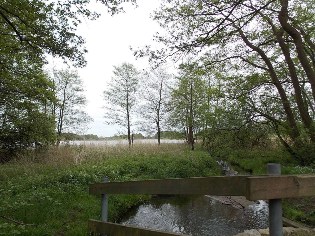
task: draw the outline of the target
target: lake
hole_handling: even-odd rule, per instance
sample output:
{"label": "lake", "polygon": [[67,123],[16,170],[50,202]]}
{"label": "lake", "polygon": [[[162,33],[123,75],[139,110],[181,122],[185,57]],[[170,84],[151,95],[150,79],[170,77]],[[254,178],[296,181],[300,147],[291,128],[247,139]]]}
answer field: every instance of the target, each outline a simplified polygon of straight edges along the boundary
{"label": "lake", "polygon": [[[62,142],[59,144],[63,145],[70,144],[68,145],[73,145],[96,146],[109,146],[124,145],[128,145],[128,140],[73,140],[75,141]],[[158,143],[157,139],[135,139],[134,142],[134,144],[156,144]],[[161,139],[161,143],[178,144],[185,143],[185,140],[167,139]]]}

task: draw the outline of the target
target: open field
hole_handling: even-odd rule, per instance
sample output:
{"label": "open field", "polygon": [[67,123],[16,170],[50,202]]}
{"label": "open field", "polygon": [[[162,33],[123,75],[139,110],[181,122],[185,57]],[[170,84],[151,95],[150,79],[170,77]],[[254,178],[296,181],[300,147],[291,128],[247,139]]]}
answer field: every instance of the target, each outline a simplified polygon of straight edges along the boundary
{"label": "open field", "polygon": [[[164,144],[160,146],[153,144],[135,144],[130,149],[127,145],[101,146],[65,146],[58,148],[53,148],[46,151],[26,153],[11,162],[0,166],[0,235],[87,235],[87,222],[88,218],[99,219],[100,215],[100,198],[88,195],[88,187],[90,183],[101,182],[106,175],[112,181],[118,181],[163,178],[221,175],[215,158],[207,152],[199,148],[192,152],[185,144]],[[232,151],[225,155],[220,156],[236,167],[239,172],[243,171],[255,174],[265,174],[265,164],[269,162],[278,162],[283,164],[283,174],[296,174],[315,173],[315,170],[309,167],[299,167],[287,156],[283,152],[274,150],[252,151]],[[284,212],[286,217],[315,226],[314,198],[284,200]],[[128,195],[118,196],[112,195],[110,199],[109,217],[112,222],[118,221],[131,207],[147,200],[150,196],[134,196]]]}
{"label": "open field", "polygon": [[[63,143],[63,145],[67,144],[72,145],[76,145],[95,146],[117,146],[128,145],[128,140],[122,139],[120,140],[76,140]],[[153,145],[158,143],[157,139],[135,139],[134,141],[134,145],[153,144]],[[161,139],[160,143],[161,142],[163,144],[183,144],[185,141],[186,140],[168,139]]]}
{"label": "open field", "polygon": [[[88,195],[88,184],[102,181],[104,176],[108,176],[111,181],[116,180],[120,181],[127,180],[178,177],[203,176],[216,175],[220,172],[215,162],[207,152],[201,150],[191,151],[187,149],[185,145],[175,144],[164,144],[160,146],[148,144],[144,145],[135,145],[130,150],[127,146],[93,147],[75,146],[49,150],[41,153],[29,153],[14,161],[0,166],[1,170],[0,175],[0,235],[87,235],[87,222],[88,218],[100,219],[100,199]],[[148,196],[132,196],[111,196],[109,214],[111,221],[117,221],[130,208],[149,198]]]}

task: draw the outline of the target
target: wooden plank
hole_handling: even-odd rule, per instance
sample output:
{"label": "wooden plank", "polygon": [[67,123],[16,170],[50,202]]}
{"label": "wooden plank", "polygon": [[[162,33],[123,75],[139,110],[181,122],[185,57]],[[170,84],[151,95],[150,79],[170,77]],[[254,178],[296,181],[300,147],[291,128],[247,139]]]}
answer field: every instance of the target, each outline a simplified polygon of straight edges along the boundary
{"label": "wooden plank", "polygon": [[283,223],[284,228],[285,227],[289,227],[300,228],[311,229],[310,227],[302,223],[293,221],[289,219],[283,217],[282,219]]}
{"label": "wooden plank", "polygon": [[182,234],[173,233],[169,233],[155,230],[151,230],[137,227],[129,226],[122,225],[108,222],[104,222],[93,220],[89,220],[88,226],[90,231],[96,233],[102,233],[107,235],[108,236],[181,236],[186,236]]}
{"label": "wooden plank", "polygon": [[315,194],[315,175],[300,175],[298,176],[266,176],[248,177],[246,181],[246,198],[249,200],[265,200],[270,199],[293,198],[301,197],[314,196]]}
{"label": "wooden plank", "polygon": [[99,195],[104,193],[109,194],[171,194],[178,195],[176,194],[191,195],[206,195],[229,196],[245,196],[246,190],[246,176],[222,176],[218,177],[202,177],[179,179],[146,180],[142,181],[113,182],[105,183],[98,183],[90,185],[90,189],[89,190],[90,194]]}

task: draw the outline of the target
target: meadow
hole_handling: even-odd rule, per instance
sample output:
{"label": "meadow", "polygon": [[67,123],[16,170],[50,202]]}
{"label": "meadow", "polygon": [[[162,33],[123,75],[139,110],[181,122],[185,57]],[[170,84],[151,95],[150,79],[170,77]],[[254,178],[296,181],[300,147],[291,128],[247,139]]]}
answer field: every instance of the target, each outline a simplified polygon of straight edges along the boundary
{"label": "meadow", "polygon": [[[130,148],[126,145],[104,146],[65,146],[39,151],[30,151],[25,153],[8,163],[0,165],[0,235],[87,235],[87,219],[100,219],[100,197],[89,195],[88,188],[89,184],[102,181],[106,175],[110,181],[118,181],[165,178],[181,178],[197,176],[207,176],[220,175],[221,171],[215,160],[226,160],[240,173],[255,174],[265,174],[266,164],[270,162],[276,162],[282,164],[282,174],[315,174],[315,169],[311,167],[300,167],[286,154],[281,150],[231,150],[218,153],[210,153],[197,146],[196,150],[192,151],[184,144],[163,144],[159,145],[153,144],[136,144]],[[305,198],[303,199],[292,199],[283,201],[285,217],[311,225],[315,227],[315,198]],[[132,208],[150,199],[148,195],[110,195],[109,204],[109,220],[113,222],[119,222],[123,215]]]}
{"label": "meadow", "polygon": [[[87,235],[87,219],[100,219],[100,198],[89,195],[88,190],[89,183],[101,182],[106,175],[111,181],[137,180],[142,179],[201,176],[219,175],[220,171],[215,161],[207,152],[200,149],[192,152],[184,144],[163,144],[159,146],[151,144],[139,144],[132,147],[124,146],[66,146],[58,148],[53,148],[45,151],[24,153],[21,157],[17,158],[9,163],[1,165],[0,180],[0,235]],[[111,195],[109,202],[109,219],[113,222],[119,221],[123,214],[134,206],[149,199],[151,196]]]}

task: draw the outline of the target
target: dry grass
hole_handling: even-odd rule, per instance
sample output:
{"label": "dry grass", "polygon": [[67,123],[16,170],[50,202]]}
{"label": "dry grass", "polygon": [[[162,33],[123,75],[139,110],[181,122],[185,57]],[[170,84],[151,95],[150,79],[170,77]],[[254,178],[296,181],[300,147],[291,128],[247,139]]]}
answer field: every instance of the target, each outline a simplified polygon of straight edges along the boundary
{"label": "dry grass", "polygon": [[[186,145],[172,144],[163,144],[159,146],[155,144],[136,144],[130,148],[124,145],[110,146],[62,146],[58,148],[54,147],[47,150],[37,151],[29,151],[12,162],[1,165],[0,178],[0,203],[1,215],[26,224],[36,225],[36,227],[25,227],[21,228],[14,224],[9,224],[4,219],[0,219],[0,234],[7,235],[30,235],[34,236],[49,235],[87,235],[86,221],[90,218],[98,219],[99,213],[99,199],[88,194],[88,187],[90,183],[100,182],[105,175],[112,181],[124,181],[145,179],[178,178],[185,178],[195,176],[210,176],[219,173],[215,160],[206,152],[201,150],[190,151]],[[111,221],[116,221],[129,209],[148,197],[133,195],[124,195],[122,196],[111,196],[109,215]]]}
{"label": "dry grass", "polygon": [[159,145],[155,144],[150,144],[138,143],[129,148],[127,145],[77,145],[69,146],[51,147],[47,150],[33,151],[28,151],[21,154],[11,162],[22,164],[21,165],[33,165],[43,164],[49,166],[58,167],[62,167],[72,165],[79,165],[83,163],[90,162],[95,162],[109,158],[130,157],[144,156],[157,155],[157,154],[164,155],[171,155],[171,154],[187,152],[188,150],[185,144],[163,144]]}

